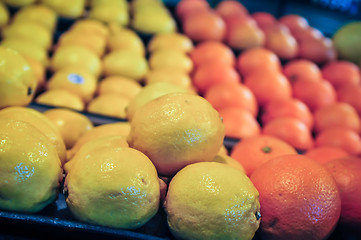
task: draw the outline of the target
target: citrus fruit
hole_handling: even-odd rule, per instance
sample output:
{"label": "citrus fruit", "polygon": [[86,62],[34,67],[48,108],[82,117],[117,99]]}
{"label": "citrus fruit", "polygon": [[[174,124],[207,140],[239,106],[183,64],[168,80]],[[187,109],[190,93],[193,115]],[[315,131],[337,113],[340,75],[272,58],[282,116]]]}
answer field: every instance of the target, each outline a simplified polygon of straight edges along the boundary
{"label": "citrus fruit", "polygon": [[85,105],[83,101],[80,96],[67,90],[63,89],[51,89],[53,90],[48,90],[39,94],[35,99],[36,104],[37,103],[58,107],[63,107],[72,109],[80,111],[84,111]]}
{"label": "citrus fruit", "polygon": [[51,141],[38,129],[29,123],[17,120],[1,118],[0,121],[1,126],[0,133],[1,150],[0,155],[0,172],[1,176],[0,185],[0,208],[5,210],[25,212],[38,212],[51,203],[57,198],[59,183],[62,178],[62,174],[61,163],[55,148]]}
{"label": "citrus fruit", "polygon": [[195,46],[195,48],[190,52],[190,56],[193,62],[195,67],[198,67],[209,62],[219,61],[234,67],[235,63],[235,56],[231,48],[224,44],[224,43],[217,41],[204,41]]}
{"label": "citrus fruit", "polygon": [[45,76],[46,72],[45,71],[45,66],[35,59],[31,58],[33,57],[23,56],[26,61],[27,61],[36,77],[37,81],[37,83],[36,92],[39,93],[45,86],[46,81]]}
{"label": "citrus fruit", "polygon": [[306,79],[314,81],[319,81],[322,77],[321,71],[319,67],[316,64],[309,60],[305,59],[296,59],[298,60],[293,60],[289,62],[284,65],[283,70],[284,75],[288,78],[291,83],[292,84],[300,79]]}
{"label": "citrus fruit", "polygon": [[305,39],[299,42],[299,54],[298,54],[300,58],[304,58],[310,60],[315,63],[320,65],[324,64],[328,62],[337,60],[337,56],[338,52],[337,52],[333,43],[329,38],[323,37],[319,39],[318,39],[311,38]]}
{"label": "citrus fruit", "polygon": [[193,67],[193,63],[191,59],[187,56],[187,54],[180,50],[176,49],[161,49],[151,53],[149,59],[149,64],[151,69],[169,69],[183,71],[186,73],[190,73],[192,71]]}
{"label": "citrus fruit", "polygon": [[170,93],[157,98],[143,105],[136,110],[130,123],[131,129],[127,139],[130,147],[137,149],[147,155],[155,165],[160,175],[172,175],[188,164],[204,161],[211,161],[217,153],[223,143],[224,133],[224,127],[217,111],[203,98],[197,95],[186,93]]}
{"label": "citrus fruit", "polygon": [[223,154],[217,154],[212,161],[212,162],[216,162],[225,164],[230,166],[238,170],[243,173],[245,173],[245,169],[243,167],[238,161],[231,157],[227,155]]}
{"label": "citrus fruit", "polygon": [[322,164],[325,164],[335,159],[342,158],[350,156],[350,154],[346,152],[346,151],[339,147],[331,146],[320,146],[310,149],[304,153],[304,155]]}
{"label": "citrus fruit", "polygon": [[64,188],[66,189],[68,194],[66,202],[72,214],[79,220],[90,223],[100,225],[128,229],[139,228],[152,218],[157,212],[159,207],[160,193],[160,187],[156,169],[150,160],[142,153],[134,149],[123,147],[115,147],[109,146],[90,149],[87,155],[74,161],[66,176]]}
{"label": "citrus fruit", "polygon": [[87,106],[87,112],[91,113],[100,114],[105,116],[121,118],[125,119],[126,117],[126,109],[129,104],[129,98],[124,96],[119,95],[115,93],[107,93],[96,97],[90,101],[88,105]]}
{"label": "citrus fruit", "polygon": [[278,138],[270,136],[264,135],[260,135],[256,136],[250,137],[243,139],[233,146],[230,156],[242,165],[245,170],[245,173],[249,176],[260,166],[271,159],[276,157],[285,155],[290,154],[296,154],[296,149],[286,142]]}
{"label": "citrus fruit", "polygon": [[175,8],[175,13],[177,17],[181,20],[184,20],[185,16],[193,12],[203,11],[207,11],[210,10],[210,6],[208,2],[209,1],[199,0],[201,1],[187,0],[182,0],[178,2]]}
{"label": "citrus fruit", "polygon": [[64,1],[60,0],[42,0],[42,3],[52,9],[59,15],[62,17],[67,18],[73,19],[81,17],[84,13],[85,9],[85,0],[75,0],[71,2]]}
{"label": "citrus fruit", "polygon": [[258,199],[258,192],[249,179],[245,174],[234,168],[225,164],[214,162],[202,162],[189,165],[180,170],[172,179],[168,187],[168,191],[164,205],[167,216],[168,225],[173,235],[178,239],[252,239],[260,224],[260,207]]}
{"label": "citrus fruit", "polygon": [[87,32],[96,33],[106,39],[109,37],[110,31],[106,25],[94,19],[84,18],[86,19],[79,19],[71,26],[71,30],[81,30],[81,32]]}
{"label": "citrus fruit", "polygon": [[233,0],[228,0],[230,1],[222,1],[218,3],[215,9],[220,15],[221,17],[226,19],[228,17],[236,15],[248,15],[248,11],[247,9],[241,2]]}
{"label": "citrus fruit", "polygon": [[340,61],[342,60],[338,61],[331,62],[322,67],[322,77],[326,80],[330,82],[336,89],[345,84],[354,84],[356,85],[361,83],[361,81],[360,68],[355,64],[351,62],[347,61]]}
{"label": "citrus fruit", "polygon": [[137,94],[141,91],[142,87],[139,82],[136,81],[132,79],[126,77],[116,76],[108,76],[100,81],[98,85],[97,92],[98,95],[106,94],[111,93],[115,93],[119,95],[127,97],[130,99],[134,98]]}
{"label": "citrus fruit", "polygon": [[336,92],[338,101],[347,103],[354,107],[357,112],[358,112],[359,116],[361,116],[361,101],[358,100],[361,98],[361,86],[352,84],[346,84],[339,88],[338,88]]}
{"label": "citrus fruit", "polygon": [[166,82],[177,85],[183,88],[189,89],[193,89],[193,87],[191,79],[189,75],[190,74],[188,74],[181,70],[169,69],[157,68],[159,69],[153,69],[147,72],[144,81],[146,85],[151,84],[157,82]]}
{"label": "citrus fruit", "polygon": [[3,2],[8,5],[10,6],[17,7],[22,7],[33,4],[36,1],[34,0],[4,0]]}
{"label": "citrus fruit", "polygon": [[0,27],[1,29],[8,24],[9,19],[10,15],[10,14],[6,6],[2,3],[0,3]]}
{"label": "citrus fruit", "polygon": [[341,203],[340,194],[334,179],[330,173],[325,167],[302,155],[296,154],[291,154],[273,158],[256,169],[253,173],[250,178],[253,183],[259,192],[260,198],[262,221],[260,227],[260,234],[263,239],[326,239],[333,231],[340,217]]}
{"label": "citrus fruit", "polygon": [[59,130],[66,147],[68,149],[72,148],[76,141],[84,134],[89,131],[93,128],[93,124],[90,119],[82,114],[69,109],[55,108],[47,110],[42,113],[53,122]]}
{"label": "citrus fruit", "polygon": [[123,26],[129,25],[129,21],[128,2],[123,0],[121,1],[103,2],[92,6],[89,12],[89,18],[94,19],[95,19],[104,23],[109,24],[114,23]]}
{"label": "citrus fruit", "polygon": [[193,48],[193,43],[186,35],[179,33],[161,33],[163,34],[158,34],[152,37],[150,41],[147,46],[147,48],[150,53],[163,49],[176,49],[181,50],[181,51],[186,53],[190,52]]}
{"label": "citrus fruit", "polygon": [[309,25],[309,24],[306,18],[297,14],[288,14],[283,16],[282,16],[278,19],[281,23],[285,25],[290,29],[291,33],[292,33],[300,29],[304,29],[308,27]]}
{"label": "citrus fruit", "polygon": [[123,50],[130,49],[141,56],[145,56],[145,48],[144,44],[142,40],[137,34],[137,33],[131,30],[132,29],[123,28],[118,31],[110,35],[108,39],[108,43],[107,44],[110,51]]}
{"label": "citrus fruit", "polygon": [[34,96],[36,90],[37,82],[36,78],[30,66],[22,56],[17,52],[11,49],[0,46],[0,62],[3,62],[0,66],[0,109],[9,106],[13,106],[17,105],[24,106],[30,103]]}
{"label": "citrus fruit", "polygon": [[22,121],[26,122],[32,125],[44,134],[53,145],[55,148],[62,163],[66,163],[66,148],[64,142],[60,133],[55,124],[42,113],[34,109],[23,107],[14,106],[12,107],[8,107],[0,111],[0,117],[10,119]]}

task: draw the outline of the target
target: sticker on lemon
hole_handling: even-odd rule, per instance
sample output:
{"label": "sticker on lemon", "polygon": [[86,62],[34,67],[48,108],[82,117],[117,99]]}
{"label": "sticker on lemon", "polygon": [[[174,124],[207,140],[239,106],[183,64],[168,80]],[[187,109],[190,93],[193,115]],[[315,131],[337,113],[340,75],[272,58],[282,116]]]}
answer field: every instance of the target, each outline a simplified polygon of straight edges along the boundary
{"label": "sticker on lemon", "polygon": [[27,61],[17,52],[11,49],[0,46],[0,109],[9,106],[24,106],[29,104],[32,100],[36,90],[37,82],[36,77]]}
{"label": "sticker on lemon", "polygon": [[260,225],[260,212],[259,193],[250,180],[245,174],[234,168],[221,163],[213,162],[203,162],[189,165],[180,170],[172,179],[168,187],[168,191],[164,205],[167,216],[167,222],[172,234],[178,239],[190,240],[192,239],[207,240],[230,239],[251,240]]}
{"label": "sticker on lemon", "polygon": [[62,178],[62,174],[61,163],[55,148],[52,143],[44,134],[31,124],[22,121],[0,118],[0,127],[0,174],[1,178],[0,183],[0,209],[24,212],[38,212],[51,203],[57,198],[59,183]]}
{"label": "sticker on lemon", "polygon": [[224,126],[218,112],[203,98],[197,95],[186,93],[170,93],[153,100],[140,107],[135,113],[130,123],[131,127],[127,140],[130,147],[137,149],[144,153],[149,157],[156,167],[160,175],[171,176],[187,165],[192,163],[212,160],[218,152],[223,143],[224,135]]}

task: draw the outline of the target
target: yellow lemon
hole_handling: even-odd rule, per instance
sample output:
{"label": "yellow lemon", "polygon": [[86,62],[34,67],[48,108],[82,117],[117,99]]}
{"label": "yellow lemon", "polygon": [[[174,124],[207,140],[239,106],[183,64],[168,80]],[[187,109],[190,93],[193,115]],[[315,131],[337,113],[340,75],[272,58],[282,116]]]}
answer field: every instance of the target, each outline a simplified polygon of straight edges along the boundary
{"label": "yellow lemon", "polygon": [[159,182],[156,169],[150,160],[142,153],[134,149],[123,147],[104,147],[89,150],[88,154],[84,157],[75,161],[67,174],[64,187],[68,192],[68,196],[66,200],[68,206],[73,215],[78,219],[82,221],[105,226],[129,229],[139,228],[151,219],[157,212],[159,207],[160,191]]}
{"label": "yellow lemon", "polygon": [[29,212],[38,212],[51,203],[57,198],[59,183],[62,178],[61,162],[53,145],[45,135],[31,124],[22,121],[0,118],[0,127],[0,174],[1,178],[0,183],[0,209],[4,209],[12,211]]}
{"label": "yellow lemon", "polygon": [[47,89],[65,89],[76,94],[82,98],[85,103],[88,103],[93,97],[97,87],[97,79],[89,72],[85,69],[80,67],[74,66],[68,66],[61,69],[54,73],[47,83]]}
{"label": "yellow lemon", "polygon": [[232,167],[233,167],[243,173],[245,173],[245,171],[243,167],[238,161],[231,157],[223,154],[217,154],[212,161],[212,162],[216,162],[226,164]]}
{"label": "yellow lemon", "polygon": [[0,118],[5,118],[27,122],[34,126],[36,128],[40,130],[49,140],[54,146],[62,163],[66,162],[66,150],[64,142],[59,131],[55,125],[43,114],[37,110],[25,107],[8,107],[1,110],[0,113]]}
{"label": "yellow lemon", "polygon": [[161,49],[177,49],[182,51],[186,53],[188,53],[194,48],[193,43],[191,39],[185,35],[180,33],[165,33],[161,34],[158,34],[153,37],[152,38],[149,42],[147,47],[149,52],[154,52]]}
{"label": "yellow lemon", "polygon": [[0,47],[0,109],[9,106],[17,106],[15,105],[23,106],[27,105],[33,100],[34,94],[36,90],[37,82],[36,77],[31,68],[28,62],[17,52],[11,49],[1,46]]}
{"label": "yellow lemon", "polygon": [[100,95],[110,93],[115,93],[121,96],[124,96],[128,98],[128,99],[132,99],[141,91],[142,87],[140,83],[132,79],[124,77],[118,76],[110,76],[101,80],[98,85],[98,89],[97,91],[98,95]]}
{"label": "yellow lemon", "polygon": [[207,100],[200,96],[187,93],[170,93],[153,100],[140,107],[135,113],[130,123],[131,129],[127,139],[130,147],[137,149],[146,154],[152,161],[156,167],[160,175],[171,176],[187,165],[192,163],[212,160],[218,152],[222,145],[225,133],[224,126],[218,113],[210,104]]}
{"label": "yellow lemon", "polygon": [[155,69],[151,69],[147,74],[145,78],[145,84],[149,84],[157,82],[166,82],[174,84],[184,88],[191,89],[193,88],[192,81],[189,75],[183,71],[181,70],[172,69],[166,68],[159,68]]}
{"label": "yellow lemon", "polygon": [[125,50],[121,49],[121,50],[114,51],[110,53],[104,57],[103,62],[104,73],[106,76],[115,75],[132,78],[138,81],[142,80],[146,74],[148,70],[148,63],[144,56],[136,54],[131,50]]}
{"label": "yellow lemon", "polygon": [[127,50],[125,49],[132,50],[139,55],[144,56],[145,54],[145,49],[144,44],[142,40],[135,32],[130,29],[124,29],[126,28],[119,30],[109,36],[108,42],[108,46],[110,50],[110,51],[121,50]]}
{"label": "yellow lemon", "polygon": [[178,239],[200,239],[209,240],[228,239],[251,240],[260,225],[260,212],[259,193],[250,180],[245,174],[225,164],[210,162],[203,162],[189,165],[178,172],[172,179],[169,185],[168,191],[164,205],[167,216],[168,225],[173,235]]}
{"label": "yellow lemon", "polygon": [[183,71],[186,73],[190,73],[192,71],[193,67],[193,63],[191,59],[185,53],[180,50],[176,49],[161,49],[152,53],[149,59],[149,64],[151,69],[167,69]]}
{"label": "yellow lemon", "polygon": [[87,112],[104,115],[106,116],[120,118],[126,119],[126,109],[129,103],[130,99],[124,96],[121,96],[115,93],[107,93],[99,96],[90,101],[87,107]]}
{"label": "yellow lemon", "polygon": [[77,18],[83,15],[85,10],[85,0],[74,0],[70,1],[56,0],[42,0],[42,3],[54,10],[56,13],[62,17],[69,18],[74,19],[72,18]]}
{"label": "yellow lemon", "polygon": [[126,116],[129,121],[131,121],[136,111],[145,104],[157,98],[167,94],[172,93],[180,92],[185,93],[189,92],[189,90],[173,84],[172,83],[164,82],[155,82],[157,83],[152,83],[147,85],[141,89],[137,95],[130,101],[128,106],[126,110]]}
{"label": "yellow lemon", "polygon": [[45,85],[45,68],[40,62],[35,59],[32,58],[25,55],[24,54],[23,58],[27,61],[36,77],[37,81],[37,92],[39,92]]}
{"label": "yellow lemon", "polygon": [[47,50],[35,43],[34,42],[19,38],[15,36],[11,36],[9,37],[4,39],[1,43],[1,45],[6,47],[11,48],[23,55],[34,59],[41,63],[45,68],[48,64],[48,54]]}
{"label": "yellow lemon", "polygon": [[82,145],[94,139],[99,138],[105,136],[112,136],[116,135],[121,136],[128,136],[128,135],[130,131],[130,126],[129,122],[116,122],[114,123],[110,123],[97,126],[96,126],[92,129],[81,136],[75,144],[67,153],[68,159],[71,159],[80,148]]}
{"label": "yellow lemon", "polygon": [[222,145],[218,153],[218,155],[227,156],[229,156],[228,150],[225,145]]}
{"label": "yellow lemon", "polygon": [[23,8],[22,8],[18,11],[16,13],[14,17],[14,21],[23,20],[32,21],[37,23],[43,26],[51,32],[54,32],[55,28],[57,24],[57,16],[54,10],[53,10],[47,6],[41,4],[37,4],[35,5],[31,5],[27,7]]}
{"label": "yellow lemon", "polygon": [[113,2],[107,2],[99,3],[95,5],[92,6],[89,13],[89,18],[95,19],[108,24],[111,23],[115,23],[119,25],[124,26],[128,25],[129,21],[128,3],[124,0],[118,0],[116,4],[115,5],[113,0]]}
{"label": "yellow lemon", "polygon": [[77,66],[82,67],[87,70],[95,76],[97,77],[101,74],[102,70],[102,66],[100,58],[93,52],[84,46],[74,45],[65,45],[58,48],[55,52],[51,59],[50,63],[50,67],[53,72],[57,71],[67,66]]}
{"label": "yellow lemon", "polygon": [[59,130],[60,133],[67,149],[72,148],[76,141],[84,134],[89,131],[93,128],[93,124],[88,117],[82,114],[69,109],[55,108],[44,112],[44,115],[52,121]]}
{"label": "yellow lemon", "polygon": [[10,6],[17,7],[21,7],[30,5],[36,2],[36,0],[3,0],[1,1]]}
{"label": "yellow lemon", "polygon": [[10,14],[6,6],[1,2],[0,3],[0,29],[1,29],[8,24],[9,19],[10,15]]}
{"label": "yellow lemon", "polygon": [[85,105],[81,97],[76,94],[64,89],[51,89],[53,90],[48,90],[40,94],[35,98],[35,102],[41,104],[43,104],[58,107],[63,107],[72,109],[80,111],[82,111],[85,109]]}
{"label": "yellow lemon", "polygon": [[101,57],[104,53],[106,45],[106,41],[105,38],[95,32],[89,32],[81,30],[71,30],[62,34],[59,39],[56,47],[60,47],[64,45],[78,45],[83,46],[94,52],[98,57]]}
{"label": "yellow lemon", "polygon": [[107,26],[99,21],[98,20],[86,18],[87,19],[82,19],[78,20],[71,26],[71,30],[79,30],[82,32],[95,33],[107,39],[109,35],[109,30]]}
{"label": "yellow lemon", "polygon": [[52,44],[52,33],[49,31],[43,26],[35,22],[30,21],[23,19],[19,19],[6,27],[3,31],[3,38],[11,38],[9,37],[17,38],[35,43],[36,44],[44,49],[49,49]]}

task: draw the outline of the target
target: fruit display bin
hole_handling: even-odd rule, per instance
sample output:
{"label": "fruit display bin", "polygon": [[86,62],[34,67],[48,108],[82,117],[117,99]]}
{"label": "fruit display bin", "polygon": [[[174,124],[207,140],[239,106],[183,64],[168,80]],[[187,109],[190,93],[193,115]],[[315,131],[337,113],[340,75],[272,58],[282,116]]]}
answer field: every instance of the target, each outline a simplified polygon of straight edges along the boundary
{"label": "fruit display bin", "polygon": [[[27,239],[71,239],[75,238],[86,239],[147,239],[151,240],[162,239],[174,239],[167,225],[166,215],[161,207],[157,214],[148,222],[140,228],[131,230],[118,229],[89,224],[76,220],[71,213],[65,202],[66,194],[62,192],[62,188],[60,188],[60,192],[57,200],[40,212],[32,214],[0,210],[0,239],[12,239],[16,240]],[[241,0],[242,4],[251,12],[261,11],[268,12],[277,17],[287,14],[298,14],[305,17],[313,27],[317,28],[326,36],[330,37],[343,25],[348,22],[361,19],[361,1],[355,0],[350,0],[346,1],[340,0],[278,0],[271,1],[267,0]],[[84,112],[80,112],[91,120],[95,126],[110,123],[128,120],[118,118]],[[361,236],[354,235],[346,230],[337,226],[334,232],[329,236],[328,240],[352,240],[361,239]],[[54,34],[54,41],[56,41],[62,33],[68,29],[75,20],[60,18],[58,23],[57,30]],[[38,110],[42,112],[55,107],[32,102],[28,107]],[[230,151],[232,148],[240,139],[225,137],[224,142],[225,147]],[[163,0],[164,3],[172,12],[179,0]],[[208,0],[212,7],[217,4],[222,0]],[[145,43],[149,41],[150,36],[144,35],[140,35]],[[263,240],[256,234],[253,240]],[[17,9],[12,9],[13,13]]]}

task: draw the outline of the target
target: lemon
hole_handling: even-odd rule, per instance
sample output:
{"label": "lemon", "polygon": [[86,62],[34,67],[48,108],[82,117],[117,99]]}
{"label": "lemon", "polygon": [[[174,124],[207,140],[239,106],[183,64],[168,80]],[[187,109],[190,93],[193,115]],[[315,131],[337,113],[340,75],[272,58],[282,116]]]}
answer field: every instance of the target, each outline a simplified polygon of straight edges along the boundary
{"label": "lemon", "polygon": [[194,48],[193,43],[191,39],[185,35],[180,33],[164,33],[162,34],[156,34],[150,41],[147,46],[148,51],[152,53],[153,52],[163,49],[175,49],[188,53]]}
{"label": "lemon", "polygon": [[107,39],[109,35],[109,30],[107,26],[99,21],[98,20],[86,18],[87,19],[82,19],[78,20],[71,26],[71,30],[81,30],[81,32],[94,33]]}
{"label": "lemon", "polygon": [[14,7],[21,7],[30,5],[36,2],[36,0],[3,0],[1,1],[8,5]]}
{"label": "lemon", "polygon": [[189,92],[189,90],[168,82],[155,82],[157,83],[152,83],[147,85],[141,89],[137,95],[130,101],[126,110],[126,116],[129,121],[131,121],[134,115],[137,110],[138,109],[145,104],[157,98],[170,93],[181,92],[185,93]]}
{"label": "lemon", "polygon": [[193,67],[193,63],[191,59],[185,53],[180,50],[176,49],[161,49],[152,53],[149,60],[149,64],[151,69],[156,69],[160,68],[163,69],[178,70],[186,72],[184,73],[189,73],[192,71]]}
{"label": "lemon", "polygon": [[89,18],[92,18],[100,21],[106,23],[115,23],[119,25],[124,26],[128,25],[129,21],[128,5],[127,1],[123,0],[117,0],[119,1],[114,1],[99,3],[97,4],[92,6],[89,13]]}
{"label": "lemon", "polygon": [[1,29],[5,26],[6,26],[9,20],[10,15],[8,10],[6,6],[1,2],[0,3],[0,29]]}
{"label": "lemon", "polygon": [[108,42],[108,46],[110,50],[110,51],[121,50],[133,50],[135,54],[136,53],[142,56],[146,55],[145,54],[145,48],[144,44],[142,40],[138,35],[137,33],[130,29],[122,28],[109,36]]}
{"label": "lemon", "polygon": [[82,67],[87,70],[91,73],[96,77],[100,76],[102,69],[102,65],[100,60],[98,56],[93,52],[84,46],[74,45],[65,45],[58,48],[55,52],[51,59],[50,63],[50,67],[53,72],[57,71],[67,66],[77,66]]}
{"label": "lemon", "polygon": [[82,98],[85,103],[88,103],[92,99],[97,87],[97,80],[88,70],[81,67],[73,66],[69,65],[59,70],[51,77],[47,83],[47,89],[65,89],[76,94]]}
{"label": "lemon", "polygon": [[103,62],[104,73],[106,76],[115,75],[131,78],[138,81],[142,80],[146,74],[148,70],[148,63],[144,56],[139,55],[134,53],[132,49],[125,50],[121,49],[121,50],[112,51],[112,52],[108,54],[104,57]]}
{"label": "lemon", "polygon": [[20,38],[20,39],[32,42],[36,44],[44,49],[49,49],[52,44],[52,33],[49,31],[43,26],[35,22],[29,21],[25,19],[19,19],[6,27],[2,32],[4,40],[5,39],[11,37],[16,38]]}
{"label": "lemon", "polygon": [[0,118],[4,118],[22,121],[26,122],[32,125],[44,134],[54,146],[62,163],[66,162],[66,150],[64,142],[57,127],[45,116],[40,112],[34,109],[29,108],[25,107],[8,107],[1,110],[0,113]]}
{"label": "lemon", "polygon": [[55,28],[57,24],[57,16],[54,10],[53,10],[47,6],[41,4],[37,4],[35,5],[30,5],[27,7],[22,8],[18,11],[16,13],[14,17],[14,21],[23,20],[36,22],[37,23],[43,26],[51,32],[54,32]]}
{"label": "lemon", "polygon": [[31,57],[24,55],[23,57],[28,63],[32,70],[35,75],[37,82],[37,86],[36,91],[37,93],[44,88],[45,84],[45,67],[42,63]]}
{"label": "lemon", "polygon": [[0,47],[0,109],[9,106],[24,106],[29,104],[33,98],[36,90],[37,82],[36,77],[27,61],[17,52],[11,49],[1,46]]}
{"label": "lemon", "polygon": [[164,68],[159,68],[155,69],[151,69],[147,74],[145,78],[145,84],[149,84],[157,82],[166,82],[174,84],[184,88],[191,89],[193,88],[192,82],[190,77],[188,74],[181,70],[170,69]]}
{"label": "lemon", "polygon": [[57,189],[59,186],[59,182],[62,178],[62,172],[60,160],[53,145],[46,136],[31,124],[21,121],[1,118],[0,121],[0,177],[0,208],[13,211],[30,212],[38,212],[55,200],[58,194]]}
{"label": "lemon", "polygon": [[103,94],[95,98],[91,101],[89,103],[87,107],[87,112],[104,115],[106,116],[120,118],[126,119],[126,109],[129,103],[130,99],[124,96],[121,96],[115,93],[106,93],[108,94]]}
{"label": "lemon", "polygon": [[74,0],[70,1],[56,0],[42,0],[42,3],[54,10],[56,13],[62,17],[74,19],[79,17],[83,15],[85,10],[85,0]]}
{"label": "lemon", "polygon": [[24,56],[30,57],[36,60],[46,67],[48,64],[48,54],[47,50],[35,43],[34,42],[19,38],[15,36],[11,36],[9,37],[4,39],[1,43],[1,45],[15,50],[16,51],[17,51]]}
{"label": "lemon", "polygon": [[130,229],[139,228],[147,222],[157,213],[159,206],[160,192],[160,188],[156,169],[150,160],[142,153],[134,149],[121,147],[104,147],[90,150],[86,156],[75,161],[70,168],[65,181],[65,188],[68,192],[68,196],[66,200],[68,206],[73,215],[78,219],[89,223],[112,227]]}
{"label": "lemon", "polygon": [[243,173],[245,173],[245,171],[243,167],[238,161],[231,157],[223,154],[219,154],[219,152],[214,158],[212,161],[212,162],[216,162],[225,164],[230,166],[238,170]]}
{"label": "lemon", "polygon": [[81,136],[75,144],[67,153],[68,159],[71,159],[80,148],[81,146],[90,141],[104,136],[115,136],[113,135],[122,136],[128,136],[128,135],[130,131],[130,126],[129,122],[117,122],[113,123],[110,123],[97,126],[96,126],[92,129]]}
{"label": "lemon", "polygon": [[82,111],[85,109],[85,105],[81,97],[76,94],[64,89],[51,89],[53,90],[48,90],[40,94],[35,98],[35,102],[37,103],[58,107],[63,107],[72,109],[80,111]]}
{"label": "lemon", "polygon": [[108,93],[116,93],[121,96],[124,96],[130,99],[134,98],[137,94],[141,91],[142,87],[139,82],[129,78],[118,76],[110,76],[101,80],[98,85],[97,93],[100,95]]}
{"label": "lemon", "polygon": [[212,162],[190,164],[178,172],[172,179],[169,185],[167,196],[164,204],[167,216],[168,225],[173,235],[178,239],[203,239],[208,240],[217,239],[237,239],[248,240],[252,239],[260,223],[260,212],[259,193],[246,175],[235,169],[224,164]]}
{"label": "lemon", "polygon": [[222,145],[225,132],[223,123],[218,113],[210,104],[207,100],[200,96],[187,93],[170,93],[153,100],[140,107],[135,113],[130,123],[131,129],[127,140],[130,147],[137,149],[146,154],[152,161],[156,167],[160,175],[170,176],[173,175],[182,168],[191,163],[206,161],[212,161]]}
{"label": "lemon", "polygon": [[93,124],[88,117],[82,114],[69,109],[54,108],[46,111],[43,114],[52,121],[57,128],[58,128],[67,149],[72,148],[76,141],[84,134],[89,131],[93,128]]}

